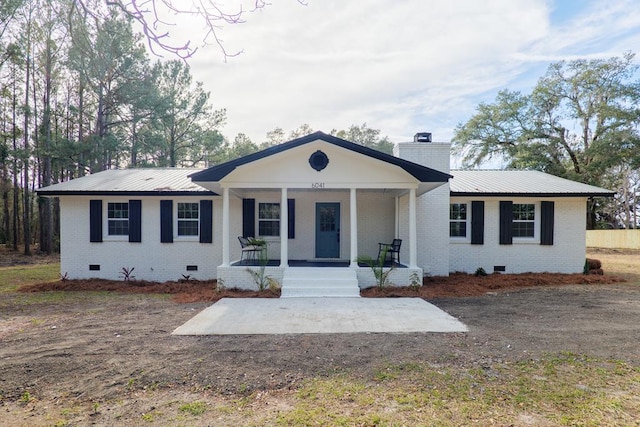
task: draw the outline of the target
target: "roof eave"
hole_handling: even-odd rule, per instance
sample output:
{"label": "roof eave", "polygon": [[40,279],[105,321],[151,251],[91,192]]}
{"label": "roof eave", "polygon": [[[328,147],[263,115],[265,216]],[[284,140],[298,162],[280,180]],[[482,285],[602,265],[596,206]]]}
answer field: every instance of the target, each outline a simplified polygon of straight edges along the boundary
{"label": "roof eave", "polygon": [[46,197],[61,196],[220,196],[216,193],[211,191],[92,191],[72,190],[66,191],[62,190],[56,191],[36,190],[36,193],[40,196]]}
{"label": "roof eave", "polygon": [[552,193],[548,192],[540,193],[507,192],[459,192],[451,191],[449,196],[456,197],[542,197],[546,198],[557,197],[613,197],[616,192],[604,193],[588,193],[584,192],[562,193]]}

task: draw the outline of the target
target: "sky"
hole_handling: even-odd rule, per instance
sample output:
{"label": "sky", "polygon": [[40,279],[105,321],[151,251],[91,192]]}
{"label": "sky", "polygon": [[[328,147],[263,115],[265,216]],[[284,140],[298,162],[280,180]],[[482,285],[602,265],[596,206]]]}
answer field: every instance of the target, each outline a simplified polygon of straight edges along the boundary
{"label": "sky", "polygon": [[[266,141],[266,133],[280,126],[286,133],[306,123],[314,129],[327,132],[365,123],[394,142],[410,141],[416,132],[432,132],[434,141],[450,141],[457,124],[469,120],[479,102],[492,102],[500,89],[530,91],[551,62],[581,58],[606,58],[640,50],[640,4],[635,0],[369,0],[308,0],[305,6],[295,0],[273,0],[265,9],[244,15],[245,23],[225,26],[219,33],[228,52],[243,52],[227,60],[216,45],[202,46],[189,61],[194,79],[203,82],[214,107],[227,109],[227,121],[220,131],[231,140],[239,133],[244,133],[255,143]],[[197,45],[205,33],[196,21],[178,25],[171,35],[175,40],[187,36]],[[226,0],[227,5],[239,5],[242,0]]]}

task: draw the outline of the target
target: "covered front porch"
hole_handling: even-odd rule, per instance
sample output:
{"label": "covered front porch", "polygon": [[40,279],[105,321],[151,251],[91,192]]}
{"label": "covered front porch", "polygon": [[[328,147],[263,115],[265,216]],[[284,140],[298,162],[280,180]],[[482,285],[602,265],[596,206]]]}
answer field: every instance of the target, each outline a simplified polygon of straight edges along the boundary
{"label": "covered front porch", "polygon": [[[402,240],[400,251],[395,257],[386,259],[383,269],[392,270],[389,276],[389,283],[397,285],[407,285],[412,281],[422,281],[422,270],[417,264],[416,244],[417,240],[416,231],[410,218],[415,218],[415,204],[411,203],[411,190],[365,189],[333,189],[320,192],[296,188],[288,189],[234,189],[230,196],[228,218],[224,213],[223,201],[223,233],[222,237],[223,261],[217,268],[218,278],[228,287],[255,288],[256,284],[251,269],[283,286],[287,285],[285,270],[305,268],[306,275],[317,281],[325,277],[330,280],[329,269],[352,269],[358,288],[376,286],[376,279],[369,265],[358,260],[364,256],[377,261],[379,254],[379,243],[391,243],[395,237]],[[263,251],[242,254],[238,236],[255,236],[265,243]],[[260,210],[266,205],[287,206],[277,213],[278,226],[263,227]],[[278,236],[262,234],[276,228],[280,231]],[[239,217],[233,213],[243,211]],[[230,221],[225,228],[225,218]]]}
{"label": "covered front porch", "polygon": [[[389,275],[389,282],[398,285],[407,285],[413,280],[422,280],[422,270],[418,264],[417,241],[417,197],[446,183],[450,175],[321,133],[316,133],[197,173],[192,176],[194,182],[221,195],[222,203],[220,241],[222,263],[217,267],[217,279],[229,287],[256,288],[251,269],[285,286],[287,269],[306,268],[310,275],[325,276],[328,270],[312,270],[330,264],[332,268],[352,270],[359,288],[374,286],[376,282],[372,269],[358,264],[358,260],[362,255],[377,259],[379,243],[390,243],[395,239],[402,239],[398,265]],[[242,255],[238,237],[253,237],[262,239],[267,244],[262,263],[256,259],[251,265],[241,262]]]}

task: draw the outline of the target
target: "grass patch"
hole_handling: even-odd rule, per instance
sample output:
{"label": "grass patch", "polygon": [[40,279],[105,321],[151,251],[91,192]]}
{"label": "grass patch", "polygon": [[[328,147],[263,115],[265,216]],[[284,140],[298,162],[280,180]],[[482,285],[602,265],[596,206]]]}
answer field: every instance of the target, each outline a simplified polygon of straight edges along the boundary
{"label": "grass patch", "polygon": [[0,284],[0,294],[4,293],[15,292],[21,286],[30,284],[51,282],[59,280],[60,263],[53,264],[43,264],[22,266],[0,267],[0,277],[2,277]]}
{"label": "grass patch", "polygon": [[204,414],[207,409],[207,403],[200,401],[194,401],[196,402],[187,403],[180,406],[179,409],[180,412],[187,413],[194,416],[198,416]]}
{"label": "grass patch", "polygon": [[449,367],[435,368],[427,365],[395,366],[387,365],[374,372],[371,379],[358,379],[344,375],[310,380],[295,395],[293,409],[275,414],[275,420],[262,420],[288,426],[327,425],[372,425],[379,426],[414,425],[487,425],[497,423],[504,425],[520,425],[524,423],[564,425],[633,425],[640,416],[640,369],[621,362],[590,359],[567,353],[538,360],[498,365],[489,368],[461,369]]}

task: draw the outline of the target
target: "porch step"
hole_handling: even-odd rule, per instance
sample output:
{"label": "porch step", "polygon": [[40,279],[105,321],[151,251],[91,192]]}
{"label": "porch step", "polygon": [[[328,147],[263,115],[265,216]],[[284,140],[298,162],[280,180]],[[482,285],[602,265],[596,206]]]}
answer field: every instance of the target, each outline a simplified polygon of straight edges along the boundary
{"label": "porch step", "polygon": [[302,297],[359,297],[360,295],[356,271],[351,268],[319,267],[289,267],[284,272],[281,293],[281,298]]}

